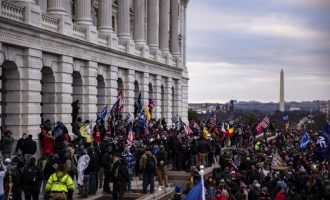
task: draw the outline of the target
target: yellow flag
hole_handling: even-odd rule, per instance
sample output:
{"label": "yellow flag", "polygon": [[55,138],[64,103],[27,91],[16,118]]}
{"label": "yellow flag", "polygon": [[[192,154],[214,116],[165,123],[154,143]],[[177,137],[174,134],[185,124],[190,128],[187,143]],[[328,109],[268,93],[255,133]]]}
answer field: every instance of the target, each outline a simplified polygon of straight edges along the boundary
{"label": "yellow flag", "polygon": [[204,126],[203,132],[203,136],[205,140],[207,140],[209,136],[209,133],[205,127]]}
{"label": "yellow flag", "polygon": [[92,139],[90,134],[89,136],[87,133],[87,129],[89,124],[85,124],[81,126],[79,130],[82,137],[86,138],[86,142],[88,143],[92,143]]}
{"label": "yellow flag", "polygon": [[149,122],[151,118],[151,114],[149,110],[149,106],[147,104],[145,108],[145,110],[147,119]]}

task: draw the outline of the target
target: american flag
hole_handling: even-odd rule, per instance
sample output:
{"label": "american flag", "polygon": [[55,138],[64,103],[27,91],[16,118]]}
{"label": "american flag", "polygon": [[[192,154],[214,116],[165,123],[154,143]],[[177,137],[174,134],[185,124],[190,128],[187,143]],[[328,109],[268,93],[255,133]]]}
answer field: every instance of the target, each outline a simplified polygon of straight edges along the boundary
{"label": "american flag", "polygon": [[183,122],[184,132],[188,135],[192,135],[193,133],[193,132],[189,126],[188,126],[184,123]]}
{"label": "american flag", "polygon": [[124,104],[124,102],[123,91],[120,91],[117,97],[117,99],[116,103],[118,106],[118,110],[119,112],[123,112]]}
{"label": "american flag", "polygon": [[131,130],[133,129],[131,129],[128,134],[127,141],[127,146],[130,147],[131,147],[132,144],[134,139],[134,132]]}
{"label": "american flag", "polygon": [[174,129],[179,130],[180,130],[181,126],[181,117],[177,114],[176,116],[172,118],[172,123],[174,127]]}
{"label": "american flag", "polygon": [[262,129],[265,128],[267,128],[269,126],[270,122],[268,116],[265,116],[258,125],[257,124],[256,130],[258,134],[262,133]]}
{"label": "american flag", "polygon": [[217,119],[216,121],[216,116],[215,112],[213,112],[210,117],[209,120],[209,124],[210,128],[212,128],[216,126],[217,122],[216,123]]}

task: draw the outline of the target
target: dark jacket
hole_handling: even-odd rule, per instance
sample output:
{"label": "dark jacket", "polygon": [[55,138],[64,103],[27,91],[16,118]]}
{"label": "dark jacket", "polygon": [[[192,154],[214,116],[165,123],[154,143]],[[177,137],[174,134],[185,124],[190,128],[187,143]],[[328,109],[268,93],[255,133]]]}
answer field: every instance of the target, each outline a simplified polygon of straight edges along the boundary
{"label": "dark jacket", "polygon": [[205,140],[201,140],[199,143],[198,148],[199,146],[199,153],[204,153],[208,152],[208,147],[209,147],[206,141]]}
{"label": "dark jacket", "polygon": [[36,170],[36,176],[34,181],[33,182],[29,182],[24,179],[24,175],[22,178],[23,190],[27,190],[38,191],[40,190],[40,184],[41,182],[44,178],[43,174],[39,168],[34,164],[31,164],[24,168],[23,173],[23,174],[27,174],[27,170],[31,169]]}
{"label": "dark jacket", "polygon": [[117,181],[128,183],[129,181],[129,174],[128,170],[127,163],[126,159],[122,159],[120,160],[119,173],[119,180]]}
{"label": "dark jacket", "polygon": [[20,138],[17,143],[16,148],[15,152],[16,151],[19,149],[21,149],[24,155],[24,150],[27,148],[25,147],[28,140],[28,138],[23,139],[25,138]]}
{"label": "dark jacket", "polygon": [[6,134],[2,137],[1,145],[2,149],[2,153],[5,154],[10,154],[12,149],[12,145],[14,141],[13,137],[10,134],[10,133]]}
{"label": "dark jacket", "polygon": [[29,138],[28,138],[24,146],[23,150],[23,154],[35,154],[37,149],[37,147],[36,142]]}
{"label": "dark jacket", "polygon": [[[156,154],[157,164],[159,166],[163,166],[167,164],[167,156],[168,158],[167,153],[165,150],[161,150]],[[163,161],[163,164],[161,164],[161,161]]]}

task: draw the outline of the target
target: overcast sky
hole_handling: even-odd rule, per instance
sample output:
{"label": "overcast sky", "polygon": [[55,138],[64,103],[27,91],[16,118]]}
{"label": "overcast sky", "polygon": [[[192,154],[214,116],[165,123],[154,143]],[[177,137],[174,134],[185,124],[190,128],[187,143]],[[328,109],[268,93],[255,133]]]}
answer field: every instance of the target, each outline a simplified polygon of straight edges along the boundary
{"label": "overcast sky", "polygon": [[190,0],[188,5],[187,42],[187,64],[189,71],[189,102],[226,102],[233,98],[239,101],[254,100],[264,102],[279,102],[279,95],[280,70],[283,68],[285,76],[285,101],[322,100],[330,100],[330,0]]}

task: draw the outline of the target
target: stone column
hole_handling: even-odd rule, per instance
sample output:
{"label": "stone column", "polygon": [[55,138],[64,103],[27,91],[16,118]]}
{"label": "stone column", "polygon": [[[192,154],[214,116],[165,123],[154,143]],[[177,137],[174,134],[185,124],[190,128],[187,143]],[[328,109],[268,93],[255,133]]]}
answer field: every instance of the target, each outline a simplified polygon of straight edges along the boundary
{"label": "stone column", "polygon": [[149,96],[149,73],[144,72],[142,76],[141,84],[142,86],[140,91],[141,91],[143,101],[148,104]]}
{"label": "stone column", "polygon": [[125,107],[124,106],[125,113],[133,113],[134,111],[134,89],[135,75],[135,71],[130,69],[126,71],[128,72],[127,73],[125,79],[124,85],[124,89]]}
{"label": "stone column", "polygon": [[161,117],[161,105],[162,107],[161,102],[161,77],[160,75],[156,75],[155,80],[155,85],[153,86],[154,92],[154,101],[156,105],[153,112],[153,117],[157,119],[160,119]]}
{"label": "stone column", "polygon": [[98,27],[99,31],[105,32],[107,33],[111,33],[113,32],[112,21],[112,0],[100,0],[99,9],[99,13],[98,20],[99,22]]}
{"label": "stone column", "polygon": [[81,115],[83,119],[87,119],[95,121],[96,119],[97,105],[96,107],[97,101],[97,97],[96,99],[97,93],[97,62],[87,61],[83,71],[81,75],[82,75],[83,87],[83,102],[81,106],[84,107],[84,113]]}
{"label": "stone column", "polygon": [[186,38],[187,34],[187,8],[188,0],[186,0],[184,6],[184,26],[183,41],[183,66],[187,67],[186,66],[186,40],[187,36]]}
{"label": "stone column", "polygon": [[181,95],[178,96],[182,98],[180,99],[179,97],[178,107],[181,106],[182,119],[186,124],[188,121],[188,78],[184,78],[181,80],[183,85],[178,88],[180,89],[182,86],[182,88],[181,92],[179,89],[179,92],[178,90],[179,94],[182,94],[182,97]]}
{"label": "stone column", "polygon": [[172,116],[172,79],[170,78],[166,78],[164,89],[164,105],[165,103],[164,109],[164,117],[168,123],[169,121],[170,123]]}
{"label": "stone column", "polygon": [[73,132],[72,131],[71,127],[72,117],[71,118],[72,108],[71,103],[73,102],[72,95],[73,88],[72,87],[73,77],[72,79],[73,67],[73,58],[69,56],[60,56],[59,61],[57,65],[57,69],[54,71],[55,83],[56,102],[55,107],[55,119],[56,121],[60,121],[64,124],[65,124],[68,129],[69,133]]}
{"label": "stone column", "polygon": [[170,50],[173,56],[179,56],[179,34],[178,23],[179,5],[178,0],[171,0],[170,25],[171,25],[170,30]]}
{"label": "stone column", "polygon": [[47,12],[50,14],[63,15],[67,15],[65,7],[65,1],[67,0],[48,0],[47,8]]}
{"label": "stone column", "polygon": [[148,0],[147,17],[148,24],[147,35],[147,42],[149,47],[153,49],[158,49],[159,45],[159,0]]}
{"label": "stone column", "polygon": [[60,18],[59,26],[59,30],[58,31],[63,34],[70,36],[72,36],[72,19],[71,14],[68,15],[66,8],[67,5],[68,7],[68,0],[48,0],[47,9],[47,14],[56,16]]}
{"label": "stone column", "polygon": [[110,77],[109,75],[110,87],[110,97],[111,101],[110,105],[113,106],[111,105],[115,104],[117,98],[118,92],[118,81],[117,83],[118,79],[118,67],[116,66],[110,66],[110,71],[109,69]]}
{"label": "stone column", "polygon": [[164,53],[168,53],[169,51],[169,13],[170,1],[168,0],[160,0],[160,19],[159,21],[160,25],[159,42],[160,50]]}
{"label": "stone column", "polygon": [[129,39],[130,37],[130,25],[129,6],[129,0],[121,0],[119,1],[118,2],[118,38],[121,39]]}
{"label": "stone column", "polygon": [[[20,124],[19,131],[15,134],[20,134],[26,132],[33,135],[33,138],[37,139],[40,131],[40,126],[41,118],[40,120],[41,106],[40,107],[41,99],[41,80],[42,76],[41,74],[41,70],[43,66],[42,57],[42,52],[39,50],[29,48],[24,50],[22,66],[20,66],[20,75],[21,73],[20,82],[20,111],[19,109],[20,117]],[[10,110],[10,104],[6,107]],[[7,87],[16,87],[8,85]],[[7,119],[9,125],[9,120],[11,119]]]}
{"label": "stone column", "polygon": [[[2,65],[4,61],[4,56],[2,50],[2,44],[0,41],[0,78],[1,76],[0,81],[0,101],[4,101],[1,90],[3,88],[2,81],[3,72]],[[2,104],[0,104],[0,112],[2,115]],[[0,126],[4,125],[2,123],[2,118],[0,118]],[[0,3],[2,6],[1,2],[2,4],[2,0],[0,0]],[[1,8],[0,11],[1,13]]]}
{"label": "stone column", "polygon": [[92,25],[91,10],[91,0],[78,0],[77,2],[76,0],[77,5],[76,22],[77,24]]}
{"label": "stone column", "polygon": [[145,43],[145,0],[134,0],[134,25],[133,38],[136,45],[144,45]]}

